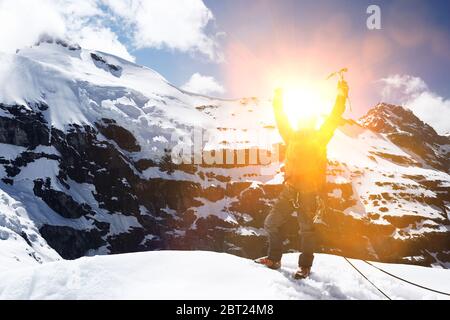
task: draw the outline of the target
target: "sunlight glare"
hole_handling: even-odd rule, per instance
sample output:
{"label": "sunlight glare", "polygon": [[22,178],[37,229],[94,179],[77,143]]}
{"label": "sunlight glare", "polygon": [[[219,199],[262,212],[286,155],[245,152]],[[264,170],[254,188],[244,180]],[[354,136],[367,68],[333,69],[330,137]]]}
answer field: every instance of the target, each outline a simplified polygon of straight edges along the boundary
{"label": "sunlight glare", "polygon": [[299,129],[299,125],[317,120],[316,124],[316,128],[322,124],[325,116],[331,111],[332,105],[332,90],[325,84],[323,85],[303,82],[295,84],[291,83],[283,85],[283,108],[288,117],[291,126],[295,129]]}

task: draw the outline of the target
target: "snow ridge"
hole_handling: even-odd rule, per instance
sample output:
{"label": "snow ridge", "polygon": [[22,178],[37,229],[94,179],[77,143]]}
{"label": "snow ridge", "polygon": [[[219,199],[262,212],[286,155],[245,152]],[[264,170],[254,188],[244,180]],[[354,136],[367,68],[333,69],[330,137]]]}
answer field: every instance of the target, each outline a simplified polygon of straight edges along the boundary
{"label": "snow ridge", "polygon": [[[64,261],[45,264],[41,266],[10,271],[0,275],[0,299],[7,299],[174,299],[178,300],[195,299],[323,299],[384,299],[384,297],[346,263],[342,257],[327,255],[318,255],[311,278],[303,281],[294,281],[291,276],[296,267],[297,259],[296,254],[284,255],[282,271],[273,271],[258,265],[249,260],[226,254],[196,251],[186,252],[168,251],[152,252],[82,258],[75,261]],[[414,287],[387,276],[359,260],[351,260],[355,265],[394,299],[448,299],[448,297]],[[450,284],[447,270],[401,265],[377,264],[393,273],[438,289],[448,290]],[[183,261],[183,269],[179,265],[179,261]]]}

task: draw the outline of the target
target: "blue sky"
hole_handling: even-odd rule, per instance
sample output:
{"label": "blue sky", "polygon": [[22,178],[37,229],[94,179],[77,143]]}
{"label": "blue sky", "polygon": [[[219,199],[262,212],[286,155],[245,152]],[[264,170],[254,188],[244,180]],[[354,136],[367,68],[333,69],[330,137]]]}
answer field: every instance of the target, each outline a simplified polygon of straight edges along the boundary
{"label": "blue sky", "polygon": [[[138,62],[154,68],[176,85],[182,85],[195,72],[211,76],[224,86],[226,91],[222,96],[233,97],[248,95],[270,95],[270,87],[261,79],[268,76],[263,72],[254,74],[254,69],[240,68],[234,72],[229,71],[241,63],[252,65],[252,59],[268,59],[269,64],[291,59],[303,60],[302,50],[294,50],[288,54],[270,54],[277,46],[310,47],[312,39],[308,34],[313,34],[316,41],[326,43],[336,34],[343,42],[330,47],[324,46],[327,51],[318,65],[324,64],[323,68],[308,71],[309,75],[319,77],[327,72],[345,65],[350,67],[349,79],[357,115],[361,115],[370,107],[382,100],[394,103],[409,103],[415,106],[418,95],[423,100],[422,92],[405,97],[402,93],[390,96],[383,96],[385,82],[379,83],[379,79],[400,75],[405,79],[418,78],[426,84],[428,95],[435,98],[429,104],[443,103],[434,111],[443,110],[448,114],[450,90],[450,1],[400,1],[330,0],[298,1],[292,0],[270,1],[265,0],[247,1],[231,0],[223,1],[205,0],[204,2],[214,15],[214,20],[209,26],[214,32],[221,31],[226,34],[220,39],[220,49],[224,54],[224,61],[220,63],[206,59],[203,55],[166,50],[145,49],[133,52]],[[369,31],[366,27],[366,9],[371,4],[380,5],[382,16],[382,30]],[[337,21],[335,32],[325,29],[322,33],[319,29],[324,24],[340,16],[348,25],[341,27]],[[232,56],[236,53],[227,49],[233,43],[243,44],[250,53],[241,57]],[[397,84],[398,90],[408,91],[409,83]],[[303,65],[292,66],[296,73],[301,74]],[[233,87],[234,79],[243,77],[245,80]],[[353,56],[369,55],[366,59],[358,59]],[[373,58],[366,51],[372,51],[379,59]],[[264,69],[264,63],[260,63],[257,68]],[[244,75],[251,72],[255,77]],[[355,53],[350,52],[354,47]],[[328,58],[333,61],[327,63]]]}
{"label": "blue sky", "polygon": [[[322,81],[329,72],[344,66],[349,67],[348,79],[356,115],[360,115],[381,100],[410,106],[413,111],[423,114],[427,121],[433,121],[427,114],[443,114],[450,120],[450,1],[446,0],[260,0],[245,1],[235,0],[42,0],[0,0],[0,51],[14,52],[18,48],[32,44],[43,32],[72,39],[86,48],[109,52],[154,69],[175,85],[204,93],[223,97],[270,96],[274,86],[280,78],[300,78],[313,81]],[[368,30],[366,26],[367,8],[371,3],[381,7],[381,30]]]}
{"label": "blue sky", "polygon": [[[443,33],[443,40],[450,41],[450,1],[355,1],[350,0],[326,1],[322,0],[306,1],[290,0],[270,1],[255,0],[250,7],[248,1],[232,0],[223,1],[211,0],[203,1],[215,16],[214,27],[226,33],[219,43],[225,47],[228,41],[236,40],[248,43],[250,47],[254,43],[255,47],[262,42],[267,42],[267,50],[271,50],[270,45],[272,39],[268,35],[274,29],[283,29],[292,36],[294,42],[297,34],[301,37],[302,30],[313,28],[320,25],[321,21],[342,13],[347,14],[352,24],[352,30],[348,37],[363,40],[366,35],[375,32],[383,36],[391,29],[400,28],[411,28],[411,33],[424,26]],[[408,47],[392,46],[394,51],[385,62],[390,67],[391,73],[406,72],[412,75],[420,76],[438,93],[450,96],[450,51],[446,57],[431,53],[427,43],[422,43],[415,46]],[[223,71],[228,63],[219,63],[206,59],[201,54],[183,53],[171,50],[144,49],[132,52],[137,58],[137,62],[156,69],[172,82],[180,86],[195,72],[211,75],[223,83],[225,79]],[[382,11],[382,31],[367,31],[365,24],[368,15],[364,12],[369,4],[378,4]],[[328,34],[323,34],[323,39],[325,42]]]}

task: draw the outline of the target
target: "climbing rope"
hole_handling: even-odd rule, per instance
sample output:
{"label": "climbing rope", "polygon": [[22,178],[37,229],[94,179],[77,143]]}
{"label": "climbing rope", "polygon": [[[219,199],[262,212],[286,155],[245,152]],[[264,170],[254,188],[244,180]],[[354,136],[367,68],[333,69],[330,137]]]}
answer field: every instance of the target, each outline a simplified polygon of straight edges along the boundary
{"label": "climbing rope", "polygon": [[[445,292],[441,291],[431,288],[412,282],[400,277],[393,274],[365,260],[362,260],[362,261],[376,269],[396,279],[417,287],[432,292],[448,296],[450,296],[450,293]],[[353,264],[345,257],[343,257],[355,270],[384,296],[389,300],[392,300],[388,295],[379,288],[371,281]]]}
{"label": "climbing rope", "polygon": [[392,277],[407,283],[414,286],[433,292],[445,295],[450,296],[450,293],[444,292],[430,288],[423,286],[413,282],[407,280],[395,275],[388,272],[380,268],[365,260],[363,260],[364,262],[378,270]]}
{"label": "climbing rope", "polygon": [[385,297],[389,300],[392,300],[389,296],[380,289],[364,275],[359,269],[355,266],[345,257],[343,257],[364,279],[365,279],[375,288]]}

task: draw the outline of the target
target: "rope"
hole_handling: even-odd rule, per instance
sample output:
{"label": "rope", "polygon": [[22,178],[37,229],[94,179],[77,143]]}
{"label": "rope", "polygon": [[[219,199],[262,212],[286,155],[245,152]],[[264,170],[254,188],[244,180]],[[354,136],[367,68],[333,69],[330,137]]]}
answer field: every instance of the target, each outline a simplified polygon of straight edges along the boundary
{"label": "rope", "polygon": [[[361,260],[363,261],[367,264],[380,271],[396,279],[417,287],[432,292],[448,296],[450,296],[450,293],[445,292],[434,289],[427,287],[421,285],[407,280],[395,275],[388,272],[380,268],[365,260]],[[373,283],[355,266],[345,257],[343,257],[360,275],[366,279],[366,280],[389,300],[393,300],[391,298],[380,289]]]}
{"label": "rope", "polygon": [[450,296],[450,293],[440,291],[430,288],[417,284],[407,280],[395,275],[388,272],[380,268],[365,260],[362,260],[366,263],[378,270],[392,277],[407,283],[414,286],[433,292],[445,295]]}
{"label": "rope", "polygon": [[342,257],[361,275],[364,279],[365,279],[374,287],[385,297],[389,300],[392,300],[389,296],[380,289],[364,275],[359,269],[355,266],[345,257]]}

